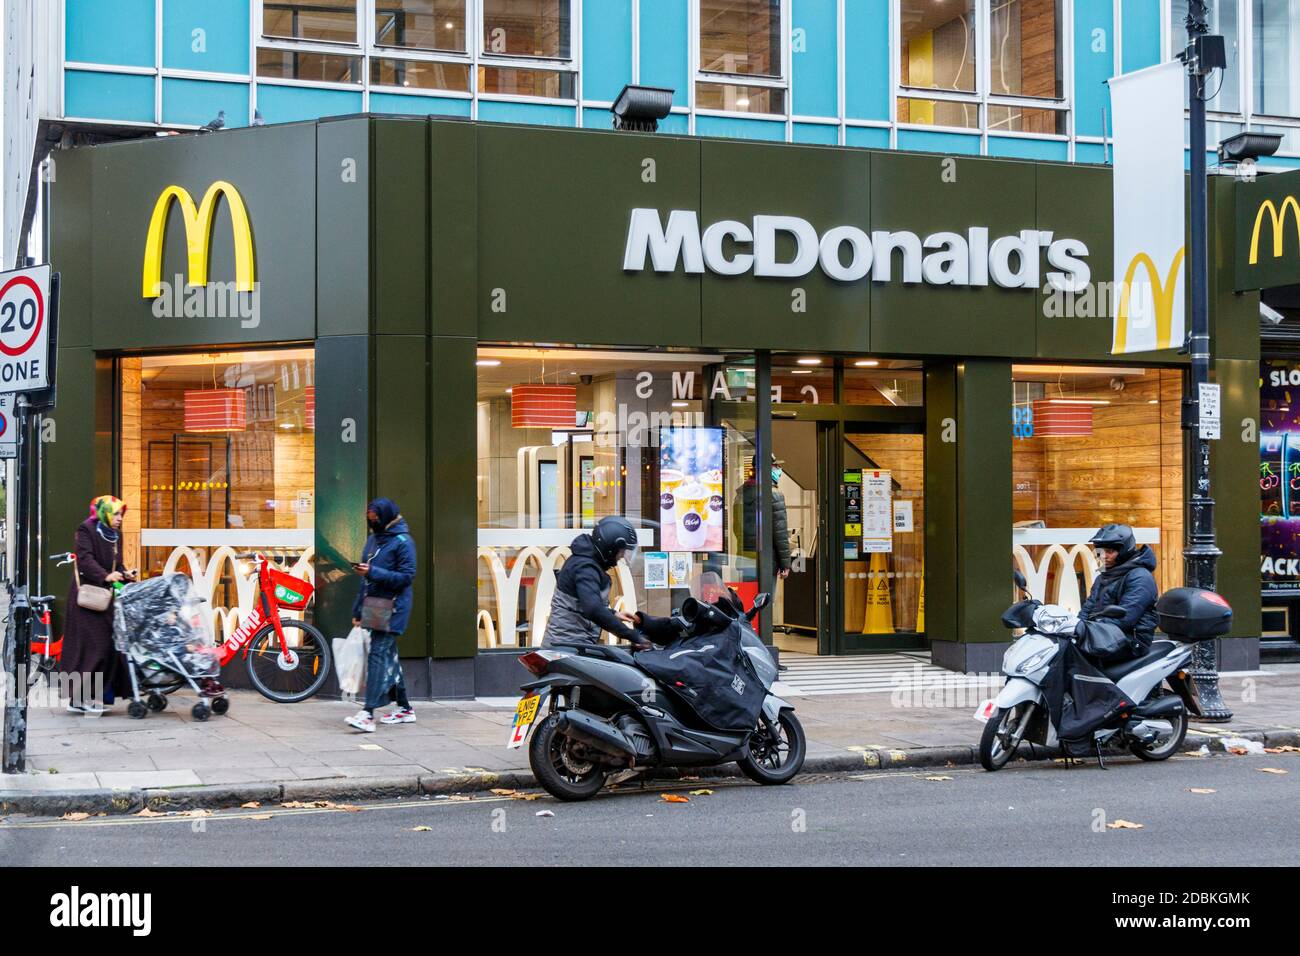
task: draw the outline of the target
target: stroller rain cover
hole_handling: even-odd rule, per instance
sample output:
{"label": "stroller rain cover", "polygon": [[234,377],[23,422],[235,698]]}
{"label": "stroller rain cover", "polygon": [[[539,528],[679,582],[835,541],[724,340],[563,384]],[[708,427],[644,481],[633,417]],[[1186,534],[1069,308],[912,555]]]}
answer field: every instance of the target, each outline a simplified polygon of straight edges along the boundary
{"label": "stroller rain cover", "polygon": [[1062,649],[1053,660],[1042,686],[1051,719],[1065,752],[1071,756],[1084,756],[1092,753],[1092,733],[1104,726],[1123,710],[1135,707],[1120,688],[1090,663],[1072,640],[1061,639]]}
{"label": "stroller rain cover", "polygon": [[698,716],[715,729],[727,731],[741,731],[755,729],[767,691],[748,656],[742,649],[742,624],[733,620],[728,626],[715,633],[684,638],[668,645],[638,652],[635,663],[643,670],[680,694]]}
{"label": "stroller rain cover", "polygon": [[202,609],[204,601],[198,594],[190,577],[181,573],[173,573],[126,585],[116,595],[113,604],[115,647],[124,654],[144,654],[170,665],[173,654],[194,677],[217,677],[220,672],[212,633]]}

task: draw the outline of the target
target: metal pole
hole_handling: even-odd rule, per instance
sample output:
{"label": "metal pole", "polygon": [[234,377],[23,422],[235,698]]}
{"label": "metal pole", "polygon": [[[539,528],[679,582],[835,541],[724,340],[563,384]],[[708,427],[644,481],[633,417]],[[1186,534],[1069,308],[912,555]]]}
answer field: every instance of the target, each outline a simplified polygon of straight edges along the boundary
{"label": "metal pole", "polygon": [[25,756],[27,732],[27,674],[30,658],[31,617],[29,601],[30,531],[28,501],[28,477],[30,473],[26,464],[31,445],[29,431],[30,416],[26,396],[20,393],[15,399],[17,451],[14,486],[11,490],[15,497],[16,528],[15,533],[15,556],[10,593],[10,607],[4,641],[4,663],[8,684],[4,712],[3,743],[0,766],[4,773],[25,773]]}
{"label": "metal pole", "polygon": [[[1213,500],[1211,496],[1210,443],[1199,435],[1199,387],[1209,380],[1210,342],[1208,308],[1206,129],[1205,78],[1192,46],[1198,37],[1208,33],[1206,3],[1202,0],[1190,0],[1186,22],[1189,46],[1185,58],[1189,76],[1190,210],[1190,249],[1191,333],[1188,341],[1191,363],[1189,393],[1184,398],[1183,427],[1191,431],[1193,482],[1184,547],[1186,585],[1212,590],[1216,589],[1216,562],[1221,552],[1216,544]],[[1222,697],[1219,686],[1217,641],[1212,640],[1195,643],[1191,669],[1205,720],[1219,723],[1233,717]]]}

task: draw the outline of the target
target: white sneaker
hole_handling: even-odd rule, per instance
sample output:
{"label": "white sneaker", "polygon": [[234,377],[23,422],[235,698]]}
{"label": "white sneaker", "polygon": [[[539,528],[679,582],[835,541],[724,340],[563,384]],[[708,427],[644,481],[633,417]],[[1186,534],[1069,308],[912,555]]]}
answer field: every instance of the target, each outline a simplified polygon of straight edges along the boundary
{"label": "white sneaker", "polygon": [[70,702],[67,707],[67,712],[89,717],[99,717],[104,713],[106,708],[101,704],[97,702],[92,702],[81,704],[77,704]]}
{"label": "white sneaker", "polygon": [[395,711],[385,714],[379,719],[382,724],[389,725],[416,722],[416,716],[413,710],[409,708],[395,710]]}
{"label": "white sneaker", "polygon": [[345,723],[359,731],[367,733],[372,733],[376,731],[376,727],[372,715],[363,710],[354,715],[345,719]]}

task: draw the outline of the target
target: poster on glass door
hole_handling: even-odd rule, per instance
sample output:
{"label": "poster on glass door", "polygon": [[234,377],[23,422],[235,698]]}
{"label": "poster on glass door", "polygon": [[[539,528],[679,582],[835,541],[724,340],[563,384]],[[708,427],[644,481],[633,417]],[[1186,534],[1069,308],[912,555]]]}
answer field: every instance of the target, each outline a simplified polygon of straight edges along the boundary
{"label": "poster on glass door", "polygon": [[665,427],[660,430],[660,550],[672,552],[718,552],[724,549],[725,506],[724,489],[724,432],[720,427],[685,426],[681,427]]}
{"label": "poster on glass door", "polygon": [[892,480],[890,470],[864,470],[862,472],[862,549],[864,553],[892,553],[893,520],[892,505]]}

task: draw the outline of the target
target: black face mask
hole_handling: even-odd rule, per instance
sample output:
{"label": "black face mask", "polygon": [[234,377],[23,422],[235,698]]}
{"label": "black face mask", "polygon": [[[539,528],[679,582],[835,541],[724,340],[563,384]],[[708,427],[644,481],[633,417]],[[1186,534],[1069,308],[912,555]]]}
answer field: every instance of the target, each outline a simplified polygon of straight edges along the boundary
{"label": "black face mask", "polygon": [[383,526],[381,520],[377,517],[372,520],[367,516],[367,524],[371,530],[377,532],[381,530]]}

